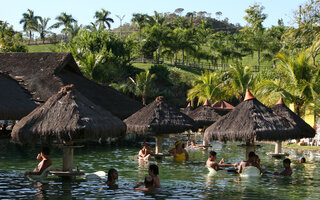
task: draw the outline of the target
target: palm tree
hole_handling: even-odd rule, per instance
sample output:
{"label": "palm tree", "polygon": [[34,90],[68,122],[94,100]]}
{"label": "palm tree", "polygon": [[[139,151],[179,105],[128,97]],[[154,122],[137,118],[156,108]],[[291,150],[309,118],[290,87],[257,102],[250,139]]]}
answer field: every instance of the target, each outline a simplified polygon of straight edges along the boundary
{"label": "palm tree", "polygon": [[207,99],[211,102],[222,100],[227,98],[230,96],[228,93],[227,87],[225,87],[225,83],[222,80],[222,73],[218,72],[214,72],[212,73],[208,71],[205,72],[205,73],[200,76],[194,81],[193,86],[189,91],[188,89],[187,97],[188,95],[187,101],[191,101],[196,98],[198,98],[198,106],[201,102],[205,102]]}
{"label": "palm tree", "polygon": [[40,37],[44,44],[45,40],[45,36],[48,32],[49,33],[51,32],[47,30],[50,28],[47,27],[48,21],[51,19],[49,18],[45,18],[39,17],[39,21],[37,30],[40,35]]}
{"label": "palm tree", "polygon": [[82,28],[82,25],[79,26],[77,22],[72,23],[74,24],[69,25],[69,32],[71,36],[71,39],[77,35]]}
{"label": "palm tree", "polygon": [[102,12],[96,11],[94,17],[94,18],[98,19],[96,20],[96,24],[99,25],[99,29],[102,30],[104,30],[106,26],[105,27],[105,23],[108,27],[109,30],[111,28],[111,24],[109,23],[114,23],[114,20],[113,19],[108,17],[111,13],[112,12],[106,11],[106,10],[102,8],[101,11]]}
{"label": "palm tree", "polygon": [[73,15],[69,15],[65,13],[67,12],[62,12],[58,17],[57,15],[56,19],[58,22],[51,26],[54,28],[58,28],[62,26],[64,26],[63,30],[62,28],[62,33],[64,33],[64,39],[66,39],[67,35],[68,31],[69,33],[69,28],[72,23],[77,22],[77,20],[76,20],[71,16]]}
{"label": "palm tree", "polygon": [[278,69],[280,74],[278,79],[272,80],[265,80],[260,83],[257,88],[260,94],[267,93],[271,93],[275,95],[285,97],[286,99],[294,104],[294,111],[297,115],[301,116],[301,112],[302,108],[307,107],[313,107],[310,105],[314,104],[319,97],[320,92],[320,86],[319,82],[320,78],[320,71],[319,67],[314,66],[312,62],[311,56],[309,55],[307,50],[303,50],[296,56],[288,56],[283,53],[278,53],[276,57],[280,62]]}
{"label": "palm tree", "polygon": [[136,80],[135,80],[130,77],[129,78],[129,79],[134,86],[134,92],[136,96],[141,96],[142,98],[142,102],[145,106],[146,102],[146,99],[152,95],[153,91],[152,82],[155,77],[155,74],[150,74],[149,69],[148,71],[142,72],[141,73],[136,75]]}
{"label": "palm tree", "polygon": [[148,15],[144,14],[137,13],[133,14],[133,17],[131,21],[134,23],[137,23],[139,30],[139,41],[141,41],[141,38],[142,30],[146,25],[146,21],[148,17]]}
{"label": "palm tree", "polygon": [[28,33],[29,37],[29,42],[31,41],[32,33],[33,31],[37,31],[38,23],[39,16],[35,16],[33,10],[28,9],[26,13],[23,13],[23,17],[20,21],[20,22],[18,23],[23,24],[23,29]]}
{"label": "palm tree", "polygon": [[247,66],[248,67],[244,67],[240,65],[230,65],[230,70],[226,73],[226,77],[230,87],[230,92],[234,94],[238,99],[240,102],[244,100],[246,89],[251,89],[249,90],[254,91],[256,82],[256,78],[253,73],[251,68]]}
{"label": "palm tree", "polygon": [[4,22],[0,20],[0,39],[4,39],[6,37],[11,37],[15,34],[15,30],[14,32],[12,25],[10,26],[8,25],[10,24],[5,21]]}

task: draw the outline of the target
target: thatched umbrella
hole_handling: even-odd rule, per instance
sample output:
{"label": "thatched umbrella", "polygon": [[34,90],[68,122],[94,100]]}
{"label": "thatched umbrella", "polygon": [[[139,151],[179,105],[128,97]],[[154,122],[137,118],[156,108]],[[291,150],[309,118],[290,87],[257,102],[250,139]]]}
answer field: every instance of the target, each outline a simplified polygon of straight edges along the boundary
{"label": "thatched umbrella", "polygon": [[191,113],[194,109],[191,105],[191,103],[189,102],[186,108],[183,109],[182,112],[187,115]]}
{"label": "thatched umbrella", "polygon": [[[74,142],[80,143],[86,141],[91,140],[95,141],[101,138],[114,137],[120,137],[125,133],[126,125],[119,119],[101,107],[96,105],[90,101],[70,85],[61,88],[59,92],[48,99],[46,103],[36,109],[28,115],[20,120],[14,127],[11,135],[14,142],[25,144],[28,143],[33,143],[37,138],[44,142],[50,142],[55,140],[66,145],[73,145]],[[73,148],[64,148],[63,170],[68,170],[72,169],[73,153]]]}
{"label": "thatched umbrella", "polygon": [[0,104],[0,119],[3,120],[16,120],[20,119],[25,116],[33,110],[38,106],[31,98],[31,94],[21,85],[20,86],[19,82],[9,76],[8,73],[2,72],[0,70],[0,89],[1,93]]}
{"label": "thatched umbrella", "polygon": [[197,108],[189,114],[187,115],[193,119],[198,127],[207,127],[209,126],[219,119],[221,115],[218,113],[216,111],[213,107],[211,107],[209,102],[207,99],[204,104],[201,106]]}
{"label": "thatched umbrella", "polygon": [[211,105],[220,115],[224,115],[228,113],[229,112],[234,109],[234,106],[225,101],[221,100],[222,101],[217,101],[213,104]]}
{"label": "thatched umbrella", "polygon": [[250,151],[254,151],[254,141],[273,141],[290,139],[295,137],[294,133],[295,134],[293,126],[290,122],[279,116],[273,113],[271,109],[260,102],[247,90],[246,96],[244,101],[238,105],[230,112],[219,119],[212,125],[205,130],[204,140],[211,141],[211,140],[230,141],[243,141],[247,143],[247,156]]}
{"label": "thatched umbrella", "polygon": [[131,115],[143,107],[142,103],[130,98],[107,85],[102,85],[95,82],[84,77],[81,72],[71,53],[63,53],[42,52],[38,53],[0,53],[0,70],[8,72],[11,77],[20,77],[20,81],[24,84],[26,89],[32,94],[32,98],[42,103],[46,101],[60,90],[60,88],[66,85],[73,84],[76,89],[84,96],[92,102],[110,112],[121,119],[124,119]]}
{"label": "thatched umbrella", "polygon": [[124,120],[127,126],[127,133],[147,134],[153,133],[156,137],[156,153],[162,153],[162,134],[179,133],[184,132],[182,131],[193,129],[195,124],[193,120],[189,117],[163,100],[165,99],[161,96],[155,99],[154,101]]}
{"label": "thatched umbrella", "polygon": [[[293,124],[296,130],[296,133],[294,138],[291,139],[312,138],[315,136],[315,130],[308,124],[302,119],[288,108],[284,103],[282,98],[280,98],[277,104],[271,107],[272,109],[276,114],[281,116],[285,118]],[[275,150],[275,154],[281,154],[281,141],[279,141],[276,143]]]}

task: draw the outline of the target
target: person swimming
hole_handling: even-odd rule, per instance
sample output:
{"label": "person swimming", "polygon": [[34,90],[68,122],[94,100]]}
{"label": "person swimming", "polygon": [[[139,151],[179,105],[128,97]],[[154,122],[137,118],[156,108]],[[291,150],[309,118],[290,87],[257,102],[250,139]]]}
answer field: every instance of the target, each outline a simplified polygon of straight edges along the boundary
{"label": "person swimming", "polygon": [[236,166],[240,163],[228,164],[222,164],[224,163],[224,159],[222,158],[219,163],[214,162],[216,161],[216,154],[218,154],[214,151],[210,151],[209,156],[209,157],[206,162],[206,166],[209,167],[210,167],[217,171],[222,170],[220,167],[229,167],[233,166],[234,167],[238,167]]}
{"label": "person swimming", "polygon": [[303,157],[301,157],[299,161],[299,163],[306,163],[306,159]]}
{"label": "person swimming", "polygon": [[292,170],[290,164],[291,164],[291,160],[287,158],[283,160],[283,165],[284,169],[279,173],[277,172],[273,173],[276,175],[289,176],[293,175],[292,174]]}
{"label": "person swimming", "polygon": [[175,148],[172,149],[168,152],[173,156],[174,160],[174,161],[181,162],[188,161],[189,159],[189,155],[187,151],[182,147],[182,143],[181,141],[177,141],[176,143],[175,141]]}
{"label": "person swimming", "polygon": [[160,180],[158,176],[159,173],[159,169],[157,165],[153,164],[152,163],[149,167],[149,168],[148,172],[151,177],[153,178],[154,182],[155,189],[156,188],[161,188]]}
{"label": "person swimming", "polygon": [[[135,186],[134,187],[135,190],[146,192],[153,192],[158,191],[155,189],[157,189],[154,185],[154,181],[152,177],[153,176],[146,176],[143,184],[142,182],[141,182]],[[144,188],[140,188],[140,185],[141,187],[144,183],[145,187]]]}
{"label": "person swimming", "polygon": [[109,187],[116,188],[117,188],[117,186],[116,182],[118,179],[118,171],[115,169],[113,168],[109,170],[108,173],[108,177],[106,183]]}
{"label": "person swimming", "polygon": [[52,162],[49,157],[50,151],[51,150],[47,147],[43,147],[41,152],[37,155],[37,160],[39,160],[40,161],[36,168],[31,172],[25,172],[24,174],[25,176],[32,175],[41,175],[46,169],[52,165]]}
{"label": "person swimming", "polygon": [[189,145],[189,139],[187,142],[187,147],[191,149],[204,149],[206,148],[202,146],[198,146],[195,141],[196,140],[192,140],[190,143],[192,144]]}

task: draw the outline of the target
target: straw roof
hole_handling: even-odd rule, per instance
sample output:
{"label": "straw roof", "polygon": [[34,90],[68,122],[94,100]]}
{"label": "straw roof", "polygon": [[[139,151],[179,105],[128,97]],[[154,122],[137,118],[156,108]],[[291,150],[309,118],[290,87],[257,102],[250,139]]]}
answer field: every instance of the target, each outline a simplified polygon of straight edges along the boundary
{"label": "straw roof", "polygon": [[210,126],[212,124],[219,119],[221,115],[218,113],[216,111],[213,107],[212,108],[207,100],[203,105],[195,109],[195,110],[188,114],[188,116],[192,118],[196,123],[198,127]]}
{"label": "straw roof", "polygon": [[13,140],[18,143],[31,143],[39,138],[43,141],[57,140],[64,143],[73,141],[82,142],[82,141],[97,140],[100,138],[114,137],[118,137],[124,134],[127,126],[119,119],[101,107],[94,104],[71,86],[65,86],[56,94],[49,98],[47,102],[33,111],[28,115],[20,120],[14,127],[11,135]]}
{"label": "straw roof", "polygon": [[128,118],[124,120],[127,126],[127,133],[145,133],[152,132],[156,134],[179,133],[194,127],[194,121],[189,117],[164,101],[163,97],[157,97],[156,100],[146,106]]}
{"label": "straw roof", "polygon": [[213,104],[211,106],[217,110],[225,110],[230,111],[234,109],[234,106],[233,106],[227,102],[222,100],[223,101],[217,101]]}
{"label": "straw roof", "polygon": [[216,122],[206,129],[204,139],[208,141],[212,140],[229,141],[239,141],[252,142],[256,140],[260,141],[264,140],[269,141],[278,141],[290,139],[294,139],[296,136],[294,131],[293,126],[290,122],[283,118],[273,113],[271,109],[260,102],[247,91],[247,94],[245,100],[237,106],[230,112],[219,119]]}
{"label": "straw roof", "polygon": [[194,109],[191,105],[191,103],[189,102],[186,108],[183,109],[183,108],[182,107],[183,111],[182,109],[182,112],[187,115],[191,113]]}
{"label": "straw roof", "polygon": [[0,53],[0,70],[8,72],[11,77],[18,78],[23,81],[27,90],[33,94],[33,98],[41,103],[47,101],[50,97],[58,92],[62,86],[69,84],[74,84],[74,87],[87,98],[94,103],[102,107],[118,117],[123,119],[129,116],[141,108],[143,104],[128,97],[108,86],[103,86],[85,78],[82,74],[73,57],[70,53]]}
{"label": "straw roof", "polygon": [[20,119],[25,116],[33,110],[38,106],[31,98],[31,96],[29,92],[21,85],[15,80],[8,75],[8,73],[2,72],[0,70],[0,89],[1,93],[0,104],[0,119],[3,120],[16,120]]}
{"label": "straw roof", "polygon": [[296,132],[298,132],[296,139],[305,138],[313,138],[315,135],[315,130],[308,124],[302,119],[288,108],[284,103],[282,98],[280,98],[279,102],[275,105],[271,107],[274,112],[279,115],[285,118],[293,124],[295,128],[300,129]]}

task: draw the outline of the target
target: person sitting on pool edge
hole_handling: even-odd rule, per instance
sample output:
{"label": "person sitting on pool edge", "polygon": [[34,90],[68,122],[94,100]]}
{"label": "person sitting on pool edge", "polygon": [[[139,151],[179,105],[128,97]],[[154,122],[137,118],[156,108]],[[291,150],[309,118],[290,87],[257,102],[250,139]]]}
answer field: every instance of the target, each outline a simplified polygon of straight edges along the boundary
{"label": "person sitting on pool edge", "polygon": [[189,155],[187,151],[182,147],[182,143],[181,141],[177,141],[176,143],[175,141],[175,148],[172,149],[168,152],[174,157],[174,161],[182,162],[190,160],[189,159]]}
{"label": "person sitting on pool edge", "polygon": [[284,168],[280,173],[276,172],[273,174],[278,175],[287,176],[291,176],[292,172],[292,170],[290,166],[291,162],[291,160],[287,158],[283,160],[283,164]]}
{"label": "person sitting on pool edge", "polygon": [[216,152],[214,151],[210,151],[208,160],[206,161],[206,165],[207,167],[211,167],[217,171],[222,170],[220,167],[229,167],[233,166],[234,167],[238,167],[236,166],[240,163],[228,164],[221,164],[224,163],[224,159],[222,158],[219,163],[217,163],[215,162],[216,158]]}
{"label": "person sitting on pool edge", "polygon": [[41,152],[37,155],[37,160],[39,160],[40,161],[36,168],[31,172],[25,172],[24,174],[25,176],[32,175],[41,175],[46,169],[52,165],[52,162],[49,157],[50,151],[51,150],[47,147],[43,147]]}
{"label": "person sitting on pool edge", "polygon": [[[152,177],[150,176],[146,176],[143,184],[142,182],[141,182],[135,186],[134,187],[135,190],[137,190],[145,192],[152,192],[156,191],[156,189],[154,185],[154,181]],[[144,184],[146,186],[143,188],[138,188]]]}
{"label": "person sitting on pool edge", "polygon": [[117,186],[116,182],[118,179],[118,171],[115,169],[113,168],[109,170],[108,173],[108,177],[106,183],[110,188],[117,188]]}
{"label": "person sitting on pool edge", "polygon": [[249,155],[249,157],[247,161],[242,161],[239,166],[238,172],[239,174],[242,173],[242,172],[245,167],[254,166],[252,167],[257,167],[260,171],[261,174],[261,168],[260,164],[259,164],[255,161],[256,159],[256,154],[254,152],[250,152]]}

